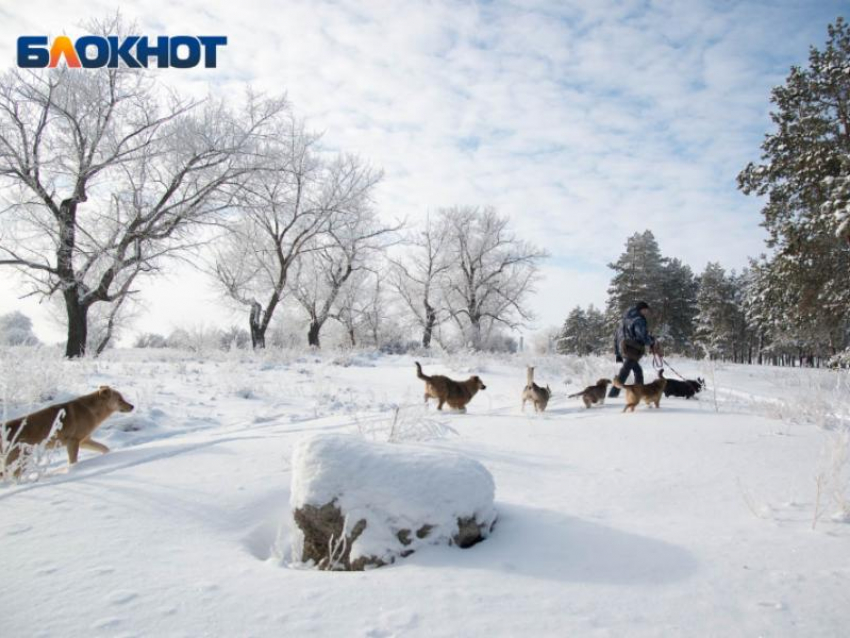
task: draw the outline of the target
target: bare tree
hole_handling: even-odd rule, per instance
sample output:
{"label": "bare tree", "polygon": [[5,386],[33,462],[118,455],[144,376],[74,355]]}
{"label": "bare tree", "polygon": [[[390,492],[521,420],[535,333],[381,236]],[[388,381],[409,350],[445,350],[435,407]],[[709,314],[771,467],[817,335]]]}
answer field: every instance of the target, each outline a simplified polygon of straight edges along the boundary
{"label": "bare tree", "polygon": [[376,253],[387,248],[394,240],[394,236],[401,224],[387,225],[380,222],[371,208],[365,204],[336,218],[333,227],[322,237],[320,243],[298,261],[297,275],[293,282],[293,296],[309,316],[308,345],[320,348],[320,333],[327,320],[336,314],[337,301],[342,290],[353,274],[369,268],[370,260]]}
{"label": "bare tree", "polygon": [[410,248],[405,253],[404,259],[393,260],[389,280],[389,284],[395,291],[422,331],[421,343],[424,348],[430,347],[435,327],[447,317],[448,311],[444,304],[449,272],[451,265],[448,252],[449,226],[442,216],[434,222],[429,214],[422,228],[413,232],[404,243]]}
{"label": "bare tree", "polygon": [[[126,294],[120,294],[114,302],[93,304],[87,315],[87,334],[86,353],[93,354],[98,357],[112,344],[114,339],[120,336],[138,316],[141,307],[135,300],[137,290],[128,290]],[[64,299],[54,296],[47,307],[52,322],[59,328],[66,326],[67,316]]]}
{"label": "bare tree", "polygon": [[[129,292],[137,275],[156,272],[163,257],[178,254],[197,242],[197,227],[225,209],[243,176],[254,168],[254,157],[246,151],[267,120],[284,105],[282,100],[249,99],[242,116],[237,119],[221,100],[210,99],[202,103],[180,98],[157,85],[152,74],[128,68],[90,70],[59,68],[38,72],[14,69],[0,77],[0,182],[8,205],[2,214],[8,221],[0,241],[0,265],[12,266],[27,277],[33,295],[63,295],[68,320],[67,357],[85,354],[89,309],[96,303],[115,303]],[[121,25],[107,24],[100,27],[103,32],[121,32]]]}
{"label": "bare tree", "polygon": [[342,288],[336,303],[336,308],[332,315],[344,328],[352,347],[358,345],[358,340],[378,349],[383,345],[383,338],[394,324],[391,319],[382,271],[385,265],[379,262],[361,270],[355,271]]}
{"label": "bare tree", "polygon": [[249,322],[253,348],[265,348],[265,336],[274,314],[284,295],[293,265],[303,253],[319,249],[322,243],[314,241],[320,235],[330,233],[339,220],[367,201],[381,174],[354,156],[340,156],[330,161],[320,156],[316,147],[320,137],[306,131],[303,124],[287,113],[276,126],[275,134],[264,145],[263,156],[268,158],[267,168],[254,173],[244,189],[238,194],[235,203],[241,215],[230,227],[215,258],[214,275],[231,299],[249,308]]}
{"label": "bare tree", "polygon": [[539,269],[539,262],[547,256],[545,252],[517,238],[509,228],[509,217],[498,215],[493,208],[456,207],[441,210],[441,219],[450,229],[450,245],[449,254],[452,266],[449,271],[448,298],[451,315],[466,338],[467,343],[475,349],[480,349],[493,328],[499,326],[515,329],[534,318],[525,304],[529,295],[533,292]]}
{"label": "bare tree", "polygon": [[341,288],[335,304],[336,308],[331,314],[331,318],[336,320],[343,326],[351,347],[356,347],[358,334],[366,320],[370,300],[367,295],[371,290],[371,282],[367,279],[371,273],[363,269],[353,272]]}

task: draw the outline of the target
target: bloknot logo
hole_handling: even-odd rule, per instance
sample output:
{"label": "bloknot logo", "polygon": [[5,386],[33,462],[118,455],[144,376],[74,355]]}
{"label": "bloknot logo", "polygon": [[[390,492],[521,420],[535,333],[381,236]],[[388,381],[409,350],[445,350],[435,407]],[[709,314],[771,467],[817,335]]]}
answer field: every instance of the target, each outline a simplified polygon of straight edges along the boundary
{"label": "bloknot logo", "polygon": [[17,63],[20,68],[55,68],[62,62],[70,68],[117,68],[121,63],[132,68],[146,68],[151,66],[151,58],[156,58],[156,68],[192,68],[201,65],[206,68],[217,68],[217,49],[227,44],[227,36],[157,36],[153,42],[146,36],[109,36],[87,35],[73,40],[67,36],[58,36],[50,44],[47,36],[20,36],[17,42]]}

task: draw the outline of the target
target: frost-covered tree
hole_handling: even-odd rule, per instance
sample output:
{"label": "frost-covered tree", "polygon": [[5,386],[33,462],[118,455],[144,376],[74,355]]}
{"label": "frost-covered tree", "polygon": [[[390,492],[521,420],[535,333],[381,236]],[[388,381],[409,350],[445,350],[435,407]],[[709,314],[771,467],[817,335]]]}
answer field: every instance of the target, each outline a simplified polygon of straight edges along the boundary
{"label": "frost-covered tree", "polygon": [[366,205],[382,174],[357,157],[348,155],[326,156],[318,148],[319,136],[306,130],[304,124],[288,112],[281,112],[271,128],[271,135],[261,143],[261,153],[267,160],[263,168],[252,173],[244,186],[235,196],[234,207],[238,213],[232,221],[217,250],[214,271],[216,280],[230,298],[248,308],[251,339],[254,348],[265,348],[267,330],[284,296],[293,266],[303,253],[325,245],[316,237],[333,234],[336,225],[345,224],[354,211]]}
{"label": "frost-covered tree", "polygon": [[650,323],[653,334],[662,340],[668,352],[692,353],[697,305],[697,280],[690,268],[678,259],[664,257],[652,232],[648,230],[633,235],[627,239],[626,248],[616,262],[608,265],[615,272],[608,290],[609,296],[606,310],[609,332],[617,325],[625,311],[639,301],[646,301],[652,309]]}
{"label": "frost-covered tree", "polygon": [[332,229],[316,238],[312,246],[297,260],[295,272],[290,285],[293,297],[306,313],[309,319],[308,345],[319,348],[322,327],[337,313],[340,296],[353,275],[372,268],[373,259],[395,241],[395,234],[399,229],[399,225],[390,225],[381,221],[368,201],[364,200],[335,219]]}
{"label": "frost-covered tree", "polygon": [[36,345],[40,342],[35,335],[32,328],[32,320],[20,311],[15,311],[0,316],[0,344],[13,346],[22,345]]}
{"label": "frost-covered tree", "polygon": [[404,252],[401,258],[393,260],[389,280],[389,284],[402,301],[404,307],[413,318],[417,327],[422,331],[421,343],[424,348],[430,348],[435,328],[447,319],[449,310],[446,301],[449,279],[448,275],[452,265],[449,255],[449,235],[450,227],[441,216],[434,220],[429,214],[422,227],[411,232],[404,241]]}
{"label": "frost-covered tree", "polygon": [[599,354],[608,350],[611,343],[610,332],[610,325],[603,312],[591,305],[586,310],[577,305],[569,314],[557,338],[556,345],[557,351],[562,354],[576,354],[580,355]]}
{"label": "frost-covered tree", "polygon": [[[847,275],[850,270],[850,245],[847,240],[844,183],[850,171],[850,31],[845,21],[840,18],[828,28],[828,39],[823,49],[811,48],[807,67],[793,66],[784,84],[773,89],[771,97],[774,128],[763,140],[761,161],[748,165],[737,178],[744,193],[768,197],[763,209],[763,224],[769,233],[768,245],[772,252],[761,267],[770,273],[759,278],[762,283],[768,282],[776,294],[765,296],[785,304],[772,310],[783,316],[791,328],[786,334],[795,332],[809,343],[799,346],[835,352],[844,347],[850,296]],[[813,344],[812,339],[825,341]]]}
{"label": "frost-covered tree", "polygon": [[662,294],[659,311],[660,322],[656,322],[656,334],[662,339],[666,352],[692,353],[697,305],[698,283],[689,266],[682,263],[679,259],[673,258],[667,261],[663,268],[660,283]]}
{"label": "frost-covered tree", "polygon": [[[62,295],[66,308],[68,333],[66,353],[70,358],[85,354],[89,312],[94,304],[112,304],[128,293],[136,277],[158,271],[164,257],[180,253],[198,242],[198,227],[228,206],[232,189],[258,158],[248,149],[270,114],[281,106],[273,101],[251,100],[236,113],[221,99],[211,98],[202,102],[182,98],[158,84],[158,75],[124,66],[113,69],[71,69],[63,67],[41,71],[14,68],[0,76],[0,193],[7,204],[3,207],[4,231],[0,239],[0,265],[12,266],[27,278],[33,293],[46,297]],[[118,19],[93,25],[92,33],[121,34],[128,31]]]}
{"label": "frost-covered tree", "polygon": [[538,275],[540,262],[547,256],[545,252],[518,237],[511,231],[509,217],[499,215],[492,207],[454,207],[440,210],[441,222],[447,225],[449,236],[448,253],[451,267],[448,273],[447,300],[450,315],[464,336],[464,342],[474,349],[483,349],[489,336],[495,336],[500,328],[516,329],[532,319],[533,315],[527,305],[528,298],[533,292]]}
{"label": "frost-covered tree", "polygon": [[734,286],[719,263],[709,263],[699,279],[699,292],[697,298],[698,313],[695,339],[712,357],[723,358],[733,358],[736,332],[736,315],[737,311]]}
{"label": "frost-covered tree", "polygon": [[625,250],[616,261],[608,265],[614,272],[608,291],[607,315],[612,324],[618,321],[625,312],[638,301],[646,301],[653,310],[652,325],[663,325],[665,320],[664,311],[664,292],[662,286],[664,271],[667,260],[662,257],[658,244],[652,232],[647,230],[642,233],[636,233],[627,239]]}

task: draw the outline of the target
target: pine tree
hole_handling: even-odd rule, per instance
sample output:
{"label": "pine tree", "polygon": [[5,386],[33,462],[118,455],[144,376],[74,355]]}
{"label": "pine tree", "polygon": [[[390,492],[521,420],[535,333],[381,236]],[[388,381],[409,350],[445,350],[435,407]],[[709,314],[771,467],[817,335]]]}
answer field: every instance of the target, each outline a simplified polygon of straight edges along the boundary
{"label": "pine tree", "polygon": [[652,232],[647,230],[642,233],[635,233],[626,241],[626,249],[616,262],[608,265],[615,272],[608,290],[609,297],[606,311],[609,321],[613,324],[619,321],[623,314],[638,301],[645,301],[657,312],[653,314],[654,325],[663,325],[666,320],[663,291],[661,285],[666,259],[662,257],[656,240]]}
{"label": "pine tree", "polygon": [[768,299],[782,305],[760,310],[781,315],[786,329],[773,337],[782,339],[784,348],[807,350],[806,356],[834,353],[846,346],[847,320],[850,298],[847,274],[850,270],[850,249],[848,245],[844,188],[850,167],[850,28],[840,17],[828,30],[829,38],[823,50],[811,48],[807,68],[793,67],[784,84],[773,89],[771,100],[775,108],[771,114],[776,130],[765,137],[760,164],[750,163],[738,177],[739,187],[746,193],[769,197],[762,211],[773,254],[763,261],[757,281],[762,306]]}
{"label": "pine tree", "polygon": [[610,325],[602,311],[591,305],[585,310],[578,305],[572,310],[565,321],[557,341],[557,351],[562,354],[575,354],[579,355],[600,354],[611,349],[611,335]]}
{"label": "pine tree", "polygon": [[587,341],[589,353],[594,354],[602,354],[610,352],[613,347],[612,343],[610,323],[603,312],[591,304],[586,311],[587,337]]}
{"label": "pine tree", "polygon": [[684,264],[678,259],[669,259],[662,272],[661,287],[663,294],[659,316],[663,318],[663,324],[657,324],[656,334],[663,342],[668,353],[675,352],[686,354],[694,354],[694,345],[693,341],[697,308],[698,283],[690,267]]}
{"label": "pine tree", "polygon": [[561,354],[586,354],[584,347],[584,343],[587,332],[587,319],[585,311],[579,306],[576,306],[570,313],[565,321],[557,342],[557,352]]}
{"label": "pine tree", "polygon": [[734,354],[735,316],[734,289],[724,270],[719,263],[709,263],[700,278],[697,300],[698,310],[696,332],[696,341],[714,358],[732,358]]}

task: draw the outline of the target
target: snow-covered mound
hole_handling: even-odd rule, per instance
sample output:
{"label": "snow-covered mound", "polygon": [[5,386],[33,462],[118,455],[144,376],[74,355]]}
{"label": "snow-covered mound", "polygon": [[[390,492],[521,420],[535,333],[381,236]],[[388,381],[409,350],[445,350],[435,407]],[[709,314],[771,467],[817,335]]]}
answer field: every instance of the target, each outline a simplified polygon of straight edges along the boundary
{"label": "snow-covered mound", "polygon": [[494,504],[495,485],[492,476],[481,463],[460,455],[415,447],[369,441],[356,436],[335,434],[308,437],[297,444],[292,455],[291,507],[300,532],[296,541],[301,550],[294,552],[305,560],[313,560],[323,568],[361,569],[365,566],[391,563],[399,556],[405,556],[426,544],[455,544],[466,547],[488,535],[496,519]]}

